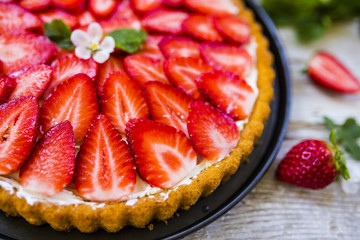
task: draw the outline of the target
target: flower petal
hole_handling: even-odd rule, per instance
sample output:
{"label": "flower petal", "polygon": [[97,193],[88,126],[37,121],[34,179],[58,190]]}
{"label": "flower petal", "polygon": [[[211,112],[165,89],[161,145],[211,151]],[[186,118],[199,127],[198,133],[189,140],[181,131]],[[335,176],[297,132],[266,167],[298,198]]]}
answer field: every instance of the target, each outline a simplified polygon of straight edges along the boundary
{"label": "flower petal", "polygon": [[99,50],[101,51],[97,51],[93,56],[93,58],[96,62],[100,63],[104,63],[110,56],[110,53],[109,53],[105,51]]}
{"label": "flower petal", "polygon": [[73,31],[70,38],[72,42],[76,47],[80,46],[84,47],[88,47],[90,44],[90,40],[89,35],[85,32],[81,30],[78,29]]}
{"label": "flower petal", "polygon": [[97,22],[92,22],[88,27],[88,28],[87,32],[90,38],[91,42],[94,42],[99,43],[103,36],[103,31],[101,27]]}
{"label": "flower petal", "polygon": [[108,36],[104,38],[100,45],[100,49],[103,51],[110,53],[112,53],[114,50],[115,46],[115,42],[113,38],[114,37]]}
{"label": "flower petal", "polygon": [[89,59],[91,56],[91,50],[88,49],[84,47],[80,46],[78,47],[76,47],[75,50],[75,55],[80,58],[83,59]]}

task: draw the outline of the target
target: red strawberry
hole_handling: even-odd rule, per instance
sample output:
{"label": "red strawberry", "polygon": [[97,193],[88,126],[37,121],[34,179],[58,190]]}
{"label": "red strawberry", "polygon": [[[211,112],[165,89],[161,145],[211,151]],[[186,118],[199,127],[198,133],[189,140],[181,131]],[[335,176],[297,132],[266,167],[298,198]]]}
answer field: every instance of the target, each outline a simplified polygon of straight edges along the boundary
{"label": "red strawberry", "polygon": [[86,60],[80,59],[73,54],[70,54],[60,57],[51,63],[51,67],[53,68],[53,78],[44,92],[44,96],[47,97],[56,86],[65,81],[76,74],[81,73],[87,74],[93,81],[95,77],[97,70],[97,64],[93,59]]}
{"label": "red strawberry", "polygon": [[110,201],[125,200],[127,196],[133,191],[136,181],[136,169],[134,160],[127,145],[111,123],[105,116],[100,114],[96,118],[92,124],[81,147],[76,160],[76,165],[74,177],[74,182],[76,189],[80,195],[87,199],[95,201]]}
{"label": "red strawberry", "polygon": [[188,136],[187,125],[186,127],[189,110],[189,105],[193,102],[192,98],[191,98],[181,91],[171,86],[158,82],[148,82],[145,86],[145,95],[149,105],[151,118],[155,121],[174,127],[179,130],[183,131]]}
{"label": "red strawberry", "polygon": [[70,121],[74,129],[75,137],[76,142],[81,142],[87,131],[91,123],[98,113],[98,105],[96,95],[96,91],[89,77],[84,74],[77,74],[61,84],[54,90],[50,96],[46,98],[40,110],[40,118],[41,130],[43,133],[60,122],[66,120]]}
{"label": "red strawberry", "polygon": [[16,82],[16,86],[9,99],[14,99],[23,96],[32,95],[39,98],[46,87],[50,81],[52,77],[52,69],[49,65],[42,64],[25,70],[15,77]]}
{"label": "red strawberry", "polygon": [[87,11],[84,11],[80,14],[78,15],[79,21],[80,26],[86,26],[93,22],[97,21],[96,20],[95,18],[90,11],[86,10]]}
{"label": "red strawberry", "polygon": [[[276,175],[279,180],[292,184],[307,188],[316,189],[323,188],[333,182],[338,174],[342,174],[346,180],[348,177],[348,172],[344,163],[333,157],[332,151],[326,142],[313,139],[309,139],[301,142],[294,146],[286,155],[277,168]],[[337,164],[340,168],[336,167]]]}
{"label": "red strawberry", "polygon": [[209,16],[201,15],[191,15],[190,17],[183,21],[183,28],[186,33],[198,39],[203,41],[214,42],[222,42],[223,38],[215,28],[213,24],[213,17]]}
{"label": "red strawberry", "polygon": [[128,141],[126,142],[130,143],[135,159],[138,171],[141,177],[148,183],[153,186],[163,188],[171,188],[180,181],[196,167],[197,161],[197,155],[190,142],[186,137],[184,133],[175,129],[175,128],[160,123],[145,119],[134,119],[129,122],[126,129]]}
{"label": "red strawberry", "polygon": [[246,49],[236,46],[232,46],[223,44],[204,43],[200,45],[200,51],[201,55],[205,61],[216,69],[222,71],[227,71],[236,74],[240,77],[246,76],[249,72],[252,66],[252,58]]}
{"label": "red strawberry", "polygon": [[139,13],[142,14],[143,14],[153,9],[160,7],[162,3],[162,0],[130,0],[130,3],[134,10]]}
{"label": "red strawberry", "polygon": [[70,183],[73,176],[75,165],[75,145],[73,129],[69,121],[63,121],[52,128],[39,140],[29,158],[21,169],[20,172],[20,184],[28,191],[48,196],[52,196],[60,192]]}
{"label": "red strawberry", "polygon": [[31,96],[27,96],[12,100],[7,103],[0,105],[0,174],[3,175],[11,173],[17,170],[23,163],[30,153],[36,140],[36,135],[38,128],[38,122],[39,112],[38,103],[35,97]]}
{"label": "red strawberry", "polygon": [[103,18],[108,16],[113,12],[114,12],[117,6],[117,4],[116,0],[89,0],[88,4],[89,8],[89,9],[96,17]]}
{"label": "red strawberry", "polygon": [[50,40],[43,36],[39,36],[29,32],[22,31],[20,32],[11,32],[0,35],[0,59],[3,63],[3,72],[8,75],[18,70],[43,63],[45,63],[56,51],[56,45],[50,42]]}
{"label": "red strawberry", "polygon": [[136,54],[146,56],[151,58],[163,60],[164,58],[164,57],[161,51],[160,52],[159,44],[161,40],[162,40],[164,36],[162,35],[149,35],[145,41],[145,42],[142,47],[142,49]]}
{"label": "red strawberry", "polygon": [[142,26],[146,29],[150,31],[152,31],[170,34],[179,34],[183,33],[182,26],[182,22],[190,15],[187,13],[182,11],[160,8],[152,11],[147,14],[146,15],[142,20]]}
{"label": "red strawberry", "polygon": [[199,44],[199,43],[189,38],[183,37],[174,37],[170,36],[168,37],[164,37],[159,43],[159,47],[165,58],[187,57],[191,57],[198,58],[200,57]]}
{"label": "red strawberry", "polygon": [[50,23],[54,20],[56,19],[60,19],[72,29],[73,29],[79,26],[79,21],[78,17],[65,11],[66,10],[58,9],[48,9],[37,14],[43,22]]}
{"label": "red strawberry", "polygon": [[197,12],[206,14],[211,15],[234,15],[238,14],[240,10],[239,9],[234,0],[183,0],[183,4],[190,9]]}
{"label": "red strawberry", "polygon": [[20,3],[21,6],[26,9],[31,11],[43,9],[51,5],[51,0],[21,0]]}
{"label": "red strawberry", "polygon": [[16,83],[15,79],[3,76],[0,76],[0,105],[6,102],[11,94],[15,88],[16,87]]}
{"label": "red strawberry", "polygon": [[105,63],[101,64],[98,65],[98,72],[96,76],[96,87],[98,95],[102,94],[103,87],[105,83],[106,78],[110,75],[109,74],[115,71],[125,71],[123,64],[123,60],[122,57],[119,57],[113,54],[110,57]]}
{"label": "red strawberry", "polygon": [[10,31],[18,30],[37,29],[41,28],[42,24],[41,20],[35,15],[27,11],[19,6],[15,4],[9,3],[0,3],[0,34],[6,33]]}
{"label": "red strawberry", "polygon": [[328,89],[339,92],[346,93],[358,93],[360,90],[360,83],[358,79],[337,59],[332,55],[324,51],[320,51],[311,59],[308,65],[308,70],[310,78],[316,83]]}
{"label": "red strawberry", "polygon": [[51,0],[53,5],[57,7],[58,7],[71,11],[78,12],[84,9],[86,0]]}
{"label": "red strawberry", "polygon": [[183,1],[184,0],[163,0],[163,2],[164,4],[169,6],[172,7],[180,7]]}
{"label": "red strawberry", "polygon": [[196,58],[171,58],[164,63],[164,69],[166,74],[171,81],[175,86],[183,91],[187,94],[197,100],[201,95],[197,88],[196,84],[195,79],[203,73],[210,72],[213,70],[212,67],[203,62],[202,59]]}
{"label": "red strawberry", "polygon": [[202,74],[197,80],[197,85],[200,91],[211,100],[212,103],[225,112],[231,116],[236,120],[242,120],[248,117],[252,111],[254,105],[257,97],[257,93],[253,90],[251,86],[246,83],[246,81],[231,73],[217,71],[215,72]]}
{"label": "red strawberry", "polygon": [[155,80],[160,81],[166,84],[170,84],[164,72],[163,67],[163,61],[158,59],[153,59],[145,56],[137,55],[130,55],[124,58],[124,65],[128,73],[131,77],[133,79],[137,82],[139,86],[143,88],[145,83],[149,81],[153,81]]}
{"label": "red strawberry", "polygon": [[209,160],[217,160],[226,157],[238,143],[240,136],[238,129],[234,120],[226,114],[218,109],[213,107],[210,105],[201,101],[197,101],[190,105],[190,109],[187,126],[189,133],[190,139],[196,151]]}
{"label": "red strawberry", "polygon": [[214,25],[218,32],[223,36],[231,41],[232,41],[236,43],[243,44],[249,42],[251,35],[251,30],[249,24],[244,20],[237,16],[225,16],[221,17],[215,17],[214,20]]}
{"label": "red strawberry", "polygon": [[132,80],[123,72],[113,72],[106,80],[101,100],[101,107],[102,113],[106,115],[114,125],[120,133],[125,133],[126,124],[130,119],[135,118],[147,118],[149,114],[149,110],[146,101],[142,92],[138,85]]}

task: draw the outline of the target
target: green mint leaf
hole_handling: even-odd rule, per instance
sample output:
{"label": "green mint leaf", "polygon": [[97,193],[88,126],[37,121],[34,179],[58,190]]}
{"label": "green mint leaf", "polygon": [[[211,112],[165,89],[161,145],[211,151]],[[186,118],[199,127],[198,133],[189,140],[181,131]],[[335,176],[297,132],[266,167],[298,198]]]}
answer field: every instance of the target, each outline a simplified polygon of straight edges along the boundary
{"label": "green mint leaf", "polygon": [[70,51],[72,51],[75,47],[72,43],[70,39],[71,34],[72,32],[69,26],[66,25],[62,20],[56,19],[49,23],[44,23],[44,32],[47,37],[53,42],[57,44],[57,46],[63,49]]}
{"label": "green mint leaf", "polygon": [[337,129],[338,127],[331,119],[325,116],[324,115],[324,120],[325,124],[330,130]]}
{"label": "green mint leaf", "polygon": [[115,42],[115,49],[119,49],[131,54],[136,52],[139,51],[147,36],[146,32],[142,30],[138,31],[133,29],[128,28],[124,28],[122,29],[118,29],[108,34],[108,36],[110,36],[114,38]]}

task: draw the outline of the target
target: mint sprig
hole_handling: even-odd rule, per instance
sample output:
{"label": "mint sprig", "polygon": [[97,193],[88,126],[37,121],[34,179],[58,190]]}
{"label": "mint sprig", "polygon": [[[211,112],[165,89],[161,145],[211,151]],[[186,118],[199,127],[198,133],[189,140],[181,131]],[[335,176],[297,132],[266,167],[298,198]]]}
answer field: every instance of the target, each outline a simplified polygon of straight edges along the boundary
{"label": "mint sprig", "polygon": [[74,50],[75,46],[71,43],[70,37],[72,32],[71,28],[67,25],[61,20],[60,19],[56,19],[49,23],[45,23],[43,24],[44,30],[45,35],[53,42],[57,44],[57,46],[65,50],[70,51]]}
{"label": "mint sprig", "polygon": [[346,160],[344,152],[339,148],[336,142],[336,131],[335,129],[331,131],[329,138],[330,142],[332,146],[331,146],[335,153],[334,157],[336,169],[338,170],[338,173],[336,179],[338,179],[340,175],[346,180],[350,179],[350,175],[346,166]]}
{"label": "mint sprig", "polygon": [[146,39],[147,38],[147,34],[145,31],[141,30],[138,31],[130,28],[121,28],[123,29],[118,29],[106,35],[113,37],[115,41],[115,49],[119,49],[131,54],[136,52],[139,51],[142,45]]}

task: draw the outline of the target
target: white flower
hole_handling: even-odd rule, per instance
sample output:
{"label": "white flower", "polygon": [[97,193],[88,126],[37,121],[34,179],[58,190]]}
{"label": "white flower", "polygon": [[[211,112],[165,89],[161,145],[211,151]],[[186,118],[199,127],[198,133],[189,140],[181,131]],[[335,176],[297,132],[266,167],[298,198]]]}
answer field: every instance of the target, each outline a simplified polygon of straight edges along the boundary
{"label": "white flower", "polygon": [[88,26],[87,32],[78,29],[72,32],[71,39],[72,43],[76,46],[75,51],[76,56],[82,59],[88,59],[92,56],[95,61],[99,63],[103,63],[110,57],[110,53],[114,52],[115,43],[114,39],[110,36],[106,36],[100,44],[100,42],[103,37],[103,31],[101,27],[98,23],[94,22]]}

